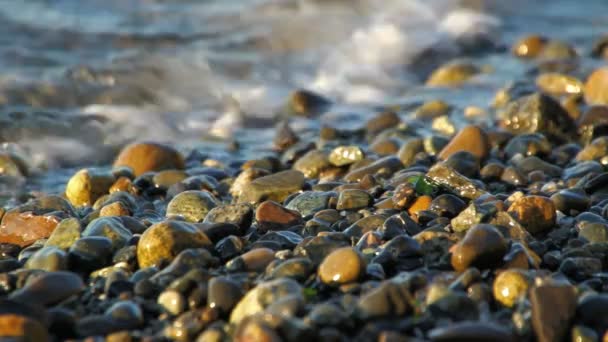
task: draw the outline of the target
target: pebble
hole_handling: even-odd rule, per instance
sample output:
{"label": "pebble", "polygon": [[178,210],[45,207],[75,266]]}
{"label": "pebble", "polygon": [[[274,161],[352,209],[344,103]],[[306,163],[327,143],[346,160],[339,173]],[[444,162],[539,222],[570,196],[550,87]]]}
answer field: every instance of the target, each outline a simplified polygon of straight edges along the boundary
{"label": "pebble", "polygon": [[44,247],[35,252],[32,256],[30,256],[25,264],[25,268],[30,269],[37,269],[51,272],[55,271],[66,270],[68,269],[68,257],[67,253],[60,249],[56,247],[48,246],[49,247]]}
{"label": "pebble", "polygon": [[57,303],[79,293],[84,290],[85,286],[81,278],[73,273],[65,271],[57,271],[42,274],[29,281],[26,285],[10,294],[9,299],[19,302],[38,305],[49,305]]}
{"label": "pebble", "polygon": [[297,192],[303,188],[305,177],[301,172],[293,170],[288,170],[265,176],[254,179],[242,192],[239,201],[244,202],[257,203],[264,199],[268,200],[272,200],[277,202],[281,202],[291,194]]}
{"label": "pebble", "polygon": [[443,342],[441,341],[480,341],[511,342],[517,339],[516,338],[512,331],[503,326],[488,322],[458,322],[445,327],[435,328],[428,333],[431,341]]}
{"label": "pebble", "polygon": [[172,315],[178,315],[183,312],[186,308],[186,301],[182,295],[182,294],[177,291],[173,290],[164,290],[158,297],[157,301],[160,306],[164,308],[165,311]]}
{"label": "pebble", "polygon": [[391,317],[403,317],[412,310],[411,303],[413,299],[407,288],[404,284],[397,284],[390,281],[384,281],[374,289],[362,295],[357,303],[356,312],[359,318],[364,320]]}
{"label": "pebble", "polygon": [[443,163],[436,163],[426,174],[426,176],[436,183],[443,186],[454,194],[467,199],[475,199],[486,193],[486,191],[480,188],[469,179]]}
{"label": "pebble", "polygon": [[3,340],[10,341],[36,342],[41,341],[51,341],[47,330],[42,323],[28,317],[14,314],[0,314],[0,336]]}
{"label": "pebble", "polygon": [[545,285],[531,287],[529,297],[532,310],[532,325],[538,341],[546,342],[553,341],[560,341],[566,337],[570,323],[576,312],[577,299],[575,287],[568,285],[556,285],[549,284]]}
{"label": "pebble", "polygon": [[252,224],[254,215],[254,210],[250,205],[242,203],[237,204],[221,205],[210,210],[205,217],[203,223],[230,223],[238,226],[241,232],[245,232]]}
{"label": "pebble", "polygon": [[399,158],[392,156],[387,156],[376,161],[369,165],[359,168],[353,170],[348,173],[344,176],[344,179],[349,182],[359,182],[364,177],[368,175],[375,175],[387,177],[391,176],[394,173],[404,167]]}
{"label": "pebble", "polygon": [[554,203],[548,198],[540,196],[526,196],[516,200],[509,206],[508,211],[514,218],[526,228],[526,230],[532,234],[542,233],[555,228],[556,220],[556,209]]}
{"label": "pebble", "polygon": [[368,207],[373,203],[373,199],[371,195],[367,192],[363,190],[353,189],[349,190],[345,190],[340,193],[336,206],[336,210],[356,210]]}
{"label": "pebble", "polygon": [[221,313],[227,314],[231,312],[234,307],[243,296],[243,290],[238,282],[226,277],[214,277],[209,280],[208,285],[208,297],[207,302],[209,307],[219,309]]}
{"label": "pebble", "polygon": [[319,266],[318,271],[318,275],[320,280],[327,285],[334,286],[351,283],[357,281],[364,275],[365,271],[366,263],[361,254],[356,250],[349,247],[341,248],[335,250],[325,257]]}
{"label": "pebble", "polygon": [[75,241],[79,239],[82,230],[82,226],[80,222],[77,218],[66,218],[59,223],[53,231],[46,242],[44,246],[54,246],[65,250],[69,248]]}
{"label": "pebble", "polygon": [[114,161],[114,167],[125,166],[131,168],[135,176],[139,176],[150,171],[160,171],[170,169],[183,169],[185,165],[183,156],[173,148],[167,145],[151,142],[132,143],[122,149]]}
{"label": "pebble", "polygon": [[300,194],[296,195],[286,206],[287,209],[296,211],[304,218],[308,217],[322,210],[329,208],[329,203],[332,198],[337,196],[334,192],[314,191],[305,191]]}
{"label": "pebble", "polygon": [[189,248],[210,248],[213,246],[208,237],[195,226],[185,222],[168,220],[153,225],[146,230],[140,238],[137,247],[137,257],[139,265],[143,268],[155,265],[164,260],[170,261],[182,251]]}
{"label": "pebble", "polygon": [[523,37],[512,46],[511,50],[514,55],[521,58],[535,58],[540,55],[541,52],[544,48],[547,42],[547,38],[537,35],[528,35],[530,36]]}
{"label": "pebble", "polygon": [[364,154],[361,148],[357,146],[351,145],[345,145],[336,147],[331,151],[328,157],[328,160],[332,165],[340,167],[350,165],[357,162],[362,160],[364,158]]}
{"label": "pebble", "polygon": [[330,162],[329,162],[327,153],[321,150],[311,150],[299,158],[293,165],[293,169],[299,171],[307,178],[315,178],[319,176],[319,174],[331,166]]}
{"label": "pebble", "polygon": [[258,224],[258,230],[264,231],[271,230],[278,230],[285,229],[298,224],[302,223],[302,218],[299,212],[288,209],[273,201],[264,201],[256,208],[255,218]]}
{"label": "pebble", "polygon": [[595,70],[590,74],[586,80],[584,87],[584,97],[587,104],[592,105],[608,105],[608,97],[607,93],[608,85],[608,68],[603,67]]}
{"label": "pebble", "polygon": [[89,223],[82,233],[82,237],[86,237],[99,236],[108,238],[112,243],[113,250],[117,250],[125,246],[133,235],[131,231],[125,227],[121,220],[117,217],[106,217],[95,219]]}
{"label": "pebble", "polygon": [[478,224],[468,230],[465,236],[454,248],[452,252],[451,262],[453,267],[456,271],[461,272],[472,266],[483,269],[488,268],[492,268],[500,264],[504,255],[506,254],[508,247],[507,241],[503,237],[501,233],[493,226],[488,224]]}
{"label": "pebble", "polygon": [[527,275],[524,271],[517,269],[508,269],[499,273],[496,277],[493,284],[493,294],[495,299],[504,306],[511,308],[522,298],[526,297],[530,283]]}
{"label": "pebble", "polygon": [[583,84],[581,81],[574,77],[558,73],[543,73],[536,78],[536,84],[543,92],[554,95],[576,94],[580,94],[583,90]]}
{"label": "pebble", "polygon": [[67,183],[65,193],[69,201],[76,207],[83,206],[90,206],[101,196],[108,193],[110,188],[115,180],[114,176],[108,172],[104,172],[91,169],[82,169],[72,176]]}
{"label": "pebble", "polygon": [[425,84],[432,87],[455,87],[459,86],[480,72],[479,68],[471,63],[458,61],[452,61],[454,62],[449,62],[441,66],[430,75]]}
{"label": "pebble", "polygon": [[456,134],[437,156],[441,160],[445,160],[447,159],[456,152],[461,151],[466,151],[471,153],[480,159],[485,159],[489,155],[490,147],[489,140],[484,130],[477,126],[470,125],[465,127]]}
{"label": "pebble", "polygon": [[604,293],[600,293],[596,294],[590,294],[583,297],[579,301],[576,310],[577,321],[597,331],[604,332],[608,329],[608,313],[606,308],[608,307],[608,296]]}
{"label": "pebble", "polygon": [[281,278],[279,279],[263,282],[247,292],[237,304],[230,314],[230,323],[234,324],[238,324],[244,319],[255,314],[263,311],[273,303],[278,301],[285,297],[293,295],[301,296],[302,288],[300,284],[294,280],[287,278]]}
{"label": "pebble", "polygon": [[213,195],[206,191],[189,190],[191,191],[184,191],[173,198],[167,205],[166,216],[169,218],[182,217],[189,222],[199,222],[203,221],[209,211],[218,205],[218,201]]}

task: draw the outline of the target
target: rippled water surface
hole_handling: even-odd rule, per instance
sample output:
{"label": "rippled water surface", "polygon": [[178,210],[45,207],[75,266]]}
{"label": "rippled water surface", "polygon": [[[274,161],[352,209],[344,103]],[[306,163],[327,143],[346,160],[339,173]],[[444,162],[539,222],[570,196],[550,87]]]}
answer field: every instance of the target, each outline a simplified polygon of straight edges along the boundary
{"label": "rippled water surface", "polygon": [[[508,81],[523,78],[530,66],[506,57],[505,50],[518,36],[535,31],[571,42],[579,51],[589,51],[593,41],[608,30],[608,0],[509,1],[389,0],[191,0],[34,0],[22,1],[0,0],[0,131],[0,139],[25,153],[37,174],[29,188],[53,191],[59,188],[73,169],[85,165],[108,165],[117,148],[129,141],[144,139],[172,142],[187,152],[194,147],[223,158],[245,158],[266,153],[272,137],[273,119],[292,90],[303,87],[317,91],[337,102],[329,114],[314,120],[296,120],[294,127],[302,134],[324,123],[356,129],[376,107],[413,104],[429,98],[444,98],[459,109],[467,105],[488,106],[495,91]],[[437,64],[466,54],[490,71],[459,90],[424,89],[421,82]],[[231,152],[226,147],[235,140],[241,148]]]}

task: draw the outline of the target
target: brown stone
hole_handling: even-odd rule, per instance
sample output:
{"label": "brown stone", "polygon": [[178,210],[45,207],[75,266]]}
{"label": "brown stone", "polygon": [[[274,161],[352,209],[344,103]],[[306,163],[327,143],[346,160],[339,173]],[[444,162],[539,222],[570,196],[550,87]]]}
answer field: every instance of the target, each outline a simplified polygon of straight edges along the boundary
{"label": "brown stone", "polygon": [[166,145],[152,142],[144,142],[140,143],[134,143],[127,146],[119,153],[114,162],[114,167],[125,166],[130,167],[133,171],[136,177],[146,172],[153,171],[159,171],[169,169],[183,169],[185,165],[183,156],[178,151],[171,147]]}
{"label": "brown stone", "polygon": [[515,43],[512,47],[512,53],[516,56],[522,58],[535,58],[540,54],[547,42],[547,38],[537,35],[531,35],[521,39]]}
{"label": "brown stone", "polygon": [[111,173],[88,169],[82,169],[71,177],[66,186],[65,194],[69,201],[75,206],[90,206],[101,196],[108,193],[109,189],[115,181],[114,177]]}
{"label": "brown stone", "polygon": [[418,213],[423,210],[428,210],[430,207],[432,201],[432,197],[425,195],[416,198],[410,207],[409,206],[408,213],[412,216],[417,217]]}
{"label": "brown stone", "polygon": [[318,274],[320,280],[324,283],[330,285],[341,285],[351,283],[357,281],[365,272],[366,263],[362,256],[356,249],[349,247],[344,247],[335,250],[325,257],[321,264],[319,265]]}
{"label": "brown stone", "polygon": [[469,152],[483,160],[488,156],[490,150],[490,146],[488,137],[484,130],[477,126],[471,125],[465,127],[454,136],[450,141],[441,151],[438,155],[438,159],[443,160],[448,159],[451,155],[459,151],[465,151]]}
{"label": "brown stone", "polygon": [[40,239],[49,237],[62,218],[54,215],[37,215],[30,211],[20,212],[17,210],[11,210],[3,216],[0,226],[0,243],[10,243],[18,245],[22,247],[28,246]]}
{"label": "brown stone", "polygon": [[14,314],[2,314],[0,317],[0,336],[4,341],[4,338],[16,341],[31,342],[36,342],[49,341],[49,337],[46,328],[39,322],[27,317]]}
{"label": "brown stone", "polygon": [[132,183],[131,179],[128,178],[124,176],[121,176],[113,183],[109,190],[109,193],[112,193],[121,191],[125,192],[134,193],[135,189]]}
{"label": "brown stone", "polygon": [[119,202],[115,202],[104,206],[101,208],[99,216],[101,217],[114,216],[130,216],[131,214],[129,210],[123,203]]}
{"label": "brown stone", "polygon": [[494,226],[487,224],[478,224],[468,230],[464,238],[457,244],[453,248],[451,260],[452,265],[456,271],[461,272],[472,266],[482,269],[492,268],[501,263],[503,257],[507,251],[508,246],[507,242],[499,231]]}
{"label": "brown stone", "polygon": [[592,72],[587,79],[584,88],[584,97],[587,104],[592,105],[608,105],[608,68],[604,67],[603,68],[599,68]]}
{"label": "brown stone", "polygon": [[255,248],[241,255],[240,258],[242,259],[244,266],[244,270],[252,272],[258,272],[263,271],[270,262],[274,260],[275,256],[275,252],[268,248]]}
{"label": "brown stone", "polygon": [[170,261],[182,251],[191,248],[211,248],[213,245],[207,236],[194,225],[187,222],[168,220],[150,226],[142,235],[138,243],[137,250],[137,257],[140,267],[143,268],[155,265],[164,260]]}
{"label": "brown stone", "polygon": [[555,226],[556,218],[556,209],[554,203],[549,198],[541,196],[529,196],[516,199],[509,208],[508,212],[531,233],[534,234],[549,230]]}
{"label": "brown stone", "polygon": [[430,75],[426,82],[426,86],[439,87],[456,87],[461,85],[472,77],[480,72],[479,68],[472,64],[466,62],[457,61],[453,62],[449,62],[441,66]]}
{"label": "brown stone", "polygon": [[299,212],[288,209],[273,201],[266,201],[257,206],[255,218],[261,230],[276,230],[290,227],[301,222],[302,218]]}

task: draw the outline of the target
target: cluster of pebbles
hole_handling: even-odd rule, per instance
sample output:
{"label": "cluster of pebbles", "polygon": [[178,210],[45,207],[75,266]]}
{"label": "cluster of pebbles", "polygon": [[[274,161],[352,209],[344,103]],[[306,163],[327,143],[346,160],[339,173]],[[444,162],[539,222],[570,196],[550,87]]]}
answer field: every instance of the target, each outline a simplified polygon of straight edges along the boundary
{"label": "cluster of pebbles", "polygon": [[[451,106],[442,101],[429,101],[414,109],[391,108],[377,113],[359,129],[347,130],[324,126],[312,140],[297,135],[286,120],[277,126],[273,156],[227,163],[194,152],[186,156],[171,146],[153,142],[135,142],[118,153],[112,169],[83,169],[73,174],[61,195],[39,195],[24,203],[0,211],[0,335],[23,341],[67,340],[150,341],[164,340],[187,341],[375,341],[606,341],[608,325],[608,111],[608,68],[580,69],[576,61],[584,58],[598,62],[608,57],[608,39],[598,42],[590,57],[582,56],[566,43],[532,35],[516,43],[511,53],[534,67],[536,76],[500,89],[490,108],[465,108],[462,126],[455,122]],[[483,70],[472,64],[458,60],[441,66],[427,80],[428,87],[460,87]],[[293,93],[288,106],[293,115],[315,117],[332,104],[320,95],[303,90]],[[25,173],[17,157],[7,154],[1,158],[4,172]],[[430,134],[420,134],[420,126],[433,127]]]}

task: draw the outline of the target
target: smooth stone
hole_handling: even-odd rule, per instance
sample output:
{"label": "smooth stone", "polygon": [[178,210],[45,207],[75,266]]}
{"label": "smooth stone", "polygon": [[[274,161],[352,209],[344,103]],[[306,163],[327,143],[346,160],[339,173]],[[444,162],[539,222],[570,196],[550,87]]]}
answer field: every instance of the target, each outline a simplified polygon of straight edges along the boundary
{"label": "smooth stone", "polygon": [[443,217],[453,218],[460,214],[467,206],[465,202],[458,197],[450,194],[442,194],[433,199],[428,209],[435,212],[439,215]]}
{"label": "smooth stone", "polygon": [[567,180],[575,178],[579,178],[584,176],[588,174],[598,174],[604,172],[604,167],[599,162],[595,161],[583,161],[571,167],[564,169],[562,179]]}
{"label": "smooth stone", "polygon": [[239,301],[230,314],[230,323],[234,324],[238,324],[244,319],[255,314],[263,311],[273,303],[278,301],[287,296],[295,295],[303,298],[300,299],[305,300],[302,296],[302,288],[300,284],[294,280],[287,278],[282,278],[261,283],[246,293],[243,298]]}
{"label": "smooth stone", "polygon": [[82,233],[82,237],[97,236],[108,237],[112,242],[113,249],[117,250],[125,246],[129,241],[133,235],[131,231],[126,228],[118,217],[106,217],[95,219],[89,223]]}
{"label": "smooth stone", "polygon": [[405,167],[409,167],[415,162],[416,156],[419,152],[424,152],[424,143],[423,139],[419,138],[408,138],[402,145],[400,149],[397,153],[397,156]]}
{"label": "smooth stone", "polygon": [[278,202],[282,202],[290,195],[302,189],[305,180],[304,176],[301,172],[294,170],[288,170],[265,176],[254,179],[249,185],[244,188],[239,199],[240,202],[258,203],[264,200],[272,200]]}
{"label": "smooth stone", "polygon": [[330,153],[328,157],[329,162],[333,165],[339,167],[349,165],[359,161],[364,158],[364,154],[360,147],[353,145],[349,146],[339,146],[334,148]]}
{"label": "smooth stone", "polygon": [[255,248],[233,259],[226,264],[227,269],[236,271],[259,272],[263,271],[269,263],[275,259],[275,253],[272,249],[266,248]]}
{"label": "smooth stone", "polygon": [[73,273],[65,271],[52,272],[44,273],[27,282],[23,287],[13,292],[9,295],[9,299],[21,302],[46,306],[57,303],[79,293],[84,290],[85,286],[81,278],[77,275]]}
{"label": "smooth stone", "polygon": [[131,212],[123,203],[119,202],[115,202],[106,205],[101,208],[99,212],[99,217],[104,217],[125,216],[130,216]]}
{"label": "smooth stone", "polygon": [[[211,254],[208,250],[200,248],[197,249],[191,248],[182,251],[173,259],[169,265],[153,275],[149,278],[152,282],[160,285],[163,287],[167,287],[168,283],[179,277],[184,276],[189,272],[195,272],[204,270],[218,266],[219,260]],[[157,267],[154,266],[149,269],[154,269]]]}
{"label": "smooth stone", "polygon": [[152,179],[153,183],[156,187],[165,188],[169,188],[169,187],[182,181],[188,177],[188,173],[182,170],[165,170],[157,172]]}
{"label": "smooth stone", "polygon": [[328,285],[335,286],[354,282],[361,278],[365,271],[366,263],[361,254],[356,250],[349,247],[336,249],[326,256],[319,266],[318,271],[319,280]]}
{"label": "smooth stone", "polygon": [[416,198],[408,209],[408,213],[417,220],[416,219],[418,215],[418,213],[422,211],[427,210],[430,208],[432,201],[432,197],[427,195],[423,195]]}
{"label": "smooth stone", "polygon": [[454,194],[467,199],[475,199],[486,193],[486,191],[479,188],[469,179],[442,163],[436,163],[426,174],[426,176],[436,183],[444,187]]}
{"label": "smooth stone", "polygon": [[402,317],[409,313],[412,309],[411,304],[414,301],[407,287],[403,284],[398,284],[391,281],[384,281],[375,288],[361,296],[356,305],[356,313],[359,318],[363,320],[392,317]]}
{"label": "smooth stone", "polygon": [[233,204],[217,206],[208,212],[203,222],[206,223],[231,223],[237,225],[243,233],[252,225],[254,214],[253,208],[247,204],[240,203],[238,204]]}
{"label": "smooth stone", "polygon": [[186,308],[187,303],[182,294],[175,290],[164,290],[158,297],[157,302],[165,311],[174,316],[178,315],[183,312]]}
{"label": "smooth stone", "polygon": [[503,148],[507,159],[510,159],[517,155],[521,155],[525,157],[532,156],[540,156],[549,155],[552,149],[551,143],[549,141],[543,134],[537,133],[528,133],[517,135],[510,139],[506,146]]}
{"label": "smooth stone", "polygon": [[581,137],[581,143],[585,146],[595,139],[601,136],[606,136],[608,129],[608,106],[604,105],[595,105],[587,109],[579,118],[577,122],[578,127],[578,131]]}
{"label": "smooth stone", "polygon": [[524,271],[517,269],[508,269],[499,273],[494,280],[493,287],[493,294],[495,299],[504,306],[511,308],[522,298],[526,297],[530,282],[527,275]]}
{"label": "smooth stone", "polygon": [[0,224],[0,243],[9,243],[18,245],[22,247],[28,246],[40,239],[49,237],[62,219],[71,216],[75,216],[74,209],[68,201],[58,196],[47,196],[38,199],[32,200],[25,204],[7,211],[2,217]]}
{"label": "smooth stone", "polygon": [[536,58],[540,53],[545,46],[548,40],[547,38],[537,35],[529,35],[518,40],[511,48],[511,52],[516,56],[520,58]]}
{"label": "smooth stone", "polygon": [[590,205],[590,199],[585,192],[581,190],[571,189],[565,189],[553,194],[550,198],[554,204],[556,209],[568,215],[572,209],[573,210],[580,212],[586,211]]}
{"label": "smooth stone", "polygon": [[50,341],[50,337],[45,326],[40,322],[28,317],[14,314],[0,314],[0,336],[4,342],[14,341],[31,342]]}
{"label": "smooth stone", "polygon": [[289,125],[289,123],[287,120],[283,120],[275,126],[275,135],[273,141],[273,147],[279,151],[283,151],[297,143],[300,140],[298,136]]}
{"label": "smooth stone", "polygon": [[238,226],[230,223],[219,223],[207,224],[203,223],[198,226],[201,231],[206,234],[209,239],[214,243],[216,243],[225,238],[232,235],[235,236],[240,236],[245,235],[246,231],[241,230]]}
{"label": "smooth stone", "polygon": [[331,165],[328,159],[328,156],[326,152],[319,150],[311,150],[298,159],[294,164],[293,169],[301,172],[307,178],[317,178],[321,172],[330,167]]}
{"label": "smooth stone", "polygon": [[472,201],[470,205],[463,210],[455,217],[450,222],[452,229],[456,232],[463,232],[479,223],[488,223],[494,216],[497,212],[496,204],[492,202],[488,203],[477,203],[477,201]]}
{"label": "smooth stone", "polygon": [[595,342],[599,341],[598,334],[592,329],[585,326],[579,325],[574,325],[571,330],[571,342]]}
{"label": "smooth stone", "polygon": [[241,197],[245,191],[252,181],[258,178],[270,175],[270,172],[267,170],[259,168],[249,168],[242,171],[234,180],[231,186],[229,191],[232,196],[237,199]]}
{"label": "smooth stone", "polygon": [[173,148],[167,145],[151,142],[142,142],[140,143],[134,143],[127,146],[122,149],[114,161],[113,166],[115,167],[125,166],[131,168],[135,176],[139,176],[147,172],[154,171],[160,171],[170,169],[183,169],[185,165],[183,156]]}
{"label": "smooth stone", "polygon": [[114,176],[110,172],[106,172],[92,169],[82,169],[72,176],[67,183],[65,191],[66,196],[73,205],[78,207],[83,206],[90,206],[100,197],[108,192],[115,180]]}
{"label": "smooth stone", "polygon": [[336,207],[337,210],[356,210],[364,208],[370,206],[373,201],[372,196],[367,192],[363,190],[352,189],[342,191],[339,195],[338,200]]}
{"label": "smooth stone", "polygon": [[559,271],[569,277],[574,279],[578,281],[582,281],[586,279],[590,278],[602,271],[602,262],[600,259],[593,257],[582,257],[577,256],[573,257],[568,257],[563,260],[559,267]]}
{"label": "smooth stone", "polygon": [[595,160],[599,160],[608,154],[608,136],[602,136],[592,140],[590,144],[586,145],[576,156],[575,159],[576,161]]}
{"label": "smooth stone", "polygon": [[549,163],[541,159],[536,156],[531,156],[515,161],[515,165],[520,172],[527,175],[535,171],[541,171],[546,175],[550,177],[561,177],[563,170],[558,166]]}
{"label": "smooth stone", "polygon": [[144,323],[144,316],[142,310],[138,304],[133,301],[129,300],[123,300],[115,303],[106,310],[104,314],[110,317],[124,325],[126,330],[134,329],[140,326]]}
{"label": "smooth stone", "polygon": [[56,247],[48,246],[50,247],[44,247],[35,252],[27,261],[24,266],[25,268],[30,269],[37,269],[52,272],[54,271],[67,270],[68,266],[68,257],[67,253],[60,249]]}
{"label": "smooth stone", "polygon": [[453,169],[457,172],[466,177],[475,177],[479,174],[480,170],[480,159],[469,151],[460,150],[462,151],[457,151],[450,155],[443,163],[445,165]]}
{"label": "smooth stone", "polygon": [[112,242],[109,238],[100,236],[89,236],[77,240],[69,249],[69,254],[70,268],[74,270],[79,270],[85,272],[90,272],[96,269],[107,266],[110,263],[113,251],[113,247]]}
{"label": "smooth stone", "polygon": [[494,226],[487,224],[478,224],[468,230],[464,238],[457,244],[456,244],[452,253],[451,261],[452,265],[456,271],[461,272],[472,266],[482,269],[492,268],[501,263],[503,256],[507,253],[508,244],[500,232]]}
{"label": "smooth stone", "polygon": [[594,223],[588,223],[580,226],[578,233],[578,237],[583,239],[591,243],[603,243],[608,242],[608,224],[599,222]]}
{"label": "smooth stone", "polygon": [[576,317],[579,322],[598,331],[606,331],[608,328],[608,296],[604,293],[597,294],[591,294],[583,297],[579,302],[576,308]]}
{"label": "smooth stone", "polygon": [[331,106],[331,101],[321,95],[311,91],[303,89],[298,89],[290,94],[285,109],[288,114],[298,116],[308,117],[308,118],[320,115]]}
{"label": "smooth stone", "polygon": [[314,266],[310,260],[306,258],[293,258],[285,261],[281,263],[272,270],[269,276],[271,279],[275,279],[283,277],[291,278],[298,281],[304,281],[312,274],[314,270]]}
{"label": "smooth stone", "polygon": [[213,245],[207,236],[195,226],[186,222],[168,220],[153,225],[146,230],[142,235],[139,240],[137,248],[137,257],[140,267],[144,268],[155,265],[164,260],[171,260],[182,251],[191,248],[211,248]]}
{"label": "smooth stone", "polygon": [[549,284],[534,287],[530,289],[529,297],[532,309],[532,325],[537,339],[542,342],[560,341],[566,337],[571,322],[576,312],[577,304],[577,297],[575,287],[568,285],[554,285]]}
{"label": "smooth stone", "polygon": [[426,86],[437,87],[457,87],[461,85],[472,77],[481,72],[480,69],[476,66],[470,63],[461,61],[453,61],[445,64],[434,70],[425,83]]}
{"label": "smooth stone", "polygon": [[209,307],[218,309],[221,313],[226,314],[230,313],[234,307],[240,300],[243,296],[243,290],[237,282],[227,277],[214,277],[209,280],[208,285],[208,292],[207,303]]}
{"label": "smooth stone", "polygon": [[576,136],[576,126],[568,114],[559,103],[547,95],[536,93],[536,94],[525,96],[510,102],[502,111],[498,113],[500,127],[505,129],[514,134],[535,133],[544,133],[548,138],[553,137],[563,141],[567,141]]}
{"label": "smooth stone", "polygon": [[282,231],[276,231],[268,232],[258,239],[255,243],[260,243],[269,242],[278,245],[279,249],[292,249],[303,240],[302,236],[294,232],[287,230]]}
{"label": "smooth stone", "polygon": [[329,203],[331,198],[337,195],[333,192],[311,191],[306,191],[291,199],[286,206],[287,209],[292,210],[299,212],[302,217],[305,218],[318,212],[325,209],[329,209]]}
{"label": "smooth stone", "polygon": [[603,67],[595,70],[589,75],[585,83],[584,88],[584,97],[587,104],[592,105],[604,105],[608,104],[608,68]]}
{"label": "smooth stone", "polygon": [[258,224],[258,229],[262,231],[273,230],[278,230],[285,229],[298,224],[302,222],[302,217],[298,211],[288,209],[273,201],[265,201],[258,206],[256,210],[255,218]]}
{"label": "smooth stone", "polygon": [[350,226],[343,231],[344,234],[351,237],[359,238],[365,233],[379,229],[383,224],[387,217],[384,215],[378,214],[374,214],[360,219],[355,222]]}
{"label": "smooth stone", "polygon": [[548,198],[540,196],[526,196],[518,199],[513,202],[508,209],[508,213],[512,216],[528,230],[532,234],[541,233],[553,229],[556,224],[556,208],[552,201]]}
{"label": "smooth stone", "polygon": [[391,110],[377,113],[372,118],[367,121],[365,125],[365,129],[368,135],[374,136],[383,131],[392,128],[397,127],[401,122],[401,120],[397,114],[393,111],[389,111]]}
{"label": "smooth stone", "polygon": [[546,93],[558,96],[570,94],[580,94],[583,90],[583,83],[577,78],[568,75],[552,72],[540,74],[535,81],[539,89]]}
{"label": "smooth stone", "polygon": [[189,190],[191,191],[184,191],[173,198],[167,205],[166,215],[168,218],[177,217],[182,217],[189,222],[199,222],[203,221],[209,211],[218,205],[217,199],[207,191]]}
{"label": "smooth stone", "polygon": [[489,141],[487,135],[484,130],[477,126],[471,125],[465,127],[456,134],[437,156],[441,160],[447,159],[456,152],[461,151],[468,151],[477,157],[482,160],[488,156],[490,149]]}
{"label": "smooth stone", "polygon": [[51,234],[48,240],[46,241],[45,246],[54,246],[65,250],[69,249],[74,242],[79,239],[82,230],[82,226],[80,222],[77,218],[68,218],[61,221],[56,227]]}
{"label": "smooth stone", "polygon": [[230,235],[218,241],[215,245],[215,249],[218,253],[219,256],[222,261],[229,260],[236,257],[242,253],[245,247],[245,243],[242,239],[234,235]]}
{"label": "smooth stone", "polygon": [[297,250],[295,251],[297,255],[308,257],[315,265],[319,265],[325,258],[328,255],[335,250],[344,247],[351,245],[351,240],[347,235],[340,233],[331,233],[329,234],[316,236],[309,240],[302,246],[298,246]]}
{"label": "smooth stone", "polygon": [[513,332],[502,326],[491,322],[458,322],[448,325],[450,326],[436,328],[430,331],[428,335],[431,341],[442,342],[471,341],[477,341],[512,342],[516,340],[516,337]]}
{"label": "smooth stone", "polygon": [[393,174],[404,167],[399,158],[392,156],[388,156],[380,159],[376,161],[369,165],[359,168],[353,170],[344,176],[344,180],[351,182],[357,182],[361,180],[364,176],[369,175],[375,175],[389,177]]}

